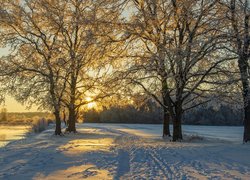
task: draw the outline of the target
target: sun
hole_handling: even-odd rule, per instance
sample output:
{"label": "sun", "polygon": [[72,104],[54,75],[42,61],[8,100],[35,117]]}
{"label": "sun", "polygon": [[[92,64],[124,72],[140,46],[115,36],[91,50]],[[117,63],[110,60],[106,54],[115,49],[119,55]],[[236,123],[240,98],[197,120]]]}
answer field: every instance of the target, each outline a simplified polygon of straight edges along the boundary
{"label": "sun", "polygon": [[90,103],[87,103],[87,107],[88,109],[92,109],[96,107],[96,103],[95,102],[91,102],[93,99],[90,97],[86,97],[86,101]]}

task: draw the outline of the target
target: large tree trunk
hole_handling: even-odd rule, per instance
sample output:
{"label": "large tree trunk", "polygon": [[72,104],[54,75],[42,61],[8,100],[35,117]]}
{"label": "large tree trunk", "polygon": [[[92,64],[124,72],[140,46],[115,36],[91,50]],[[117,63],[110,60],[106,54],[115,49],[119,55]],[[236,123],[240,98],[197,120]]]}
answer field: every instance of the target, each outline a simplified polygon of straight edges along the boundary
{"label": "large tree trunk", "polygon": [[68,109],[69,107],[69,113],[68,126],[66,130],[66,131],[70,132],[74,132],[75,134],[76,130],[76,110],[75,106],[76,98],[76,78],[73,74],[72,72],[71,80],[70,95],[70,103]]}
{"label": "large tree trunk", "polygon": [[180,119],[177,119],[173,120],[173,141],[181,141],[183,139],[182,134],[181,120]]}
{"label": "large tree trunk", "polygon": [[170,117],[169,113],[168,113],[166,108],[164,108],[164,112],[163,123],[163,137],[170,137],[171,136],[170,131],[169,125],[170,123]]}
{"label": "large tree trunk", "polygon": [[56,121],[56,124],[55,135],[61,135],[62,134],[61,129],[61,125],[60,114],[59,110],[56,109],[54,113]]}
{"label": "large tree trunk", "polygon": [[76,118],[75,109],[73,104],[71,104],[69,108],[69,117],[67,131],[70,132],[74,132],[75,134],[76,130]]}
{"label": "large tree trunk", "polygon": [[244,108],[244,129],[243,142],[249,142],[250,140],[250,102],[248,99],[248,103]]}
{"label": "large tree trunk", "polygon": [[[238,58],[238,65],[240,72],[241,80],[243,89],[242,96],[243,94],[244,106],[244,129],[243,142],[247,142],[250,141],[250,106],[249,87],[249,67],[248,63],[249,51],[249,47],[250,43],[249,38],[249,18],[250,16],[248,10],[248,1],[244,1],[246,2],[241,5],[244,5],[244,11],[240,11],[243,13],[239,17],[237,13],[237,7],[236,9],[237,4],[236,0],[231,0],[230,4],[231,16],[230,18],[233,30],[234,30],[234,36],[232,37],[236,37],[236,43]],[[244,21],[244,25],[238,24]],[[240,17],[240,19],[237,18]]]}
{"label": "large tree trunk", "polygon": [[167,137],[171,136],[170,129],[169,124],[170,126],[170,112],[169,112],[170,110],[169,105],[170,107],[170,102],[168,98],[169,93],[168,95],[168,89],[167,82],[163,79],[165,79],[163,75],[162,80],[163,78],[162,83],[162,90],[163,106],[164,104],[163,111],[163,137]]}
{"label": "large tree trunk", "polygon": [[248,66],[247,62],[248,60],[246,55],[243,55],[239,57],[238,64],[240,70],[242,86],[243,87],[243,91],[244,109],[244,129],[243,142],[247,142],[250,141],[250,103],[249,90],[248,73]]}
{"label": "large tree trunk", "polygon": [[66,113],[64,108],[63,115],[63,120],[65,124],[65,126],[69,126],[68,125],[66,118]]}
{"label": "large tree trunk", "polygon": [[183,139],[182,132],[182,112],[181,107],[177,107],[176,114],[175,113],[175,118],[173,120],[173,141],[181,141]]}
{"label": "large tree trunk", "polygon": [[56,123],[55,135],[60,135],[62,134],[61,130],[61,126],[60,111],[60,104],[59,104],[55,94],[55,83],[54,85],[53,75],[51,75],[50,78],[50,92],[53,104],[54,110],[54,112]]}

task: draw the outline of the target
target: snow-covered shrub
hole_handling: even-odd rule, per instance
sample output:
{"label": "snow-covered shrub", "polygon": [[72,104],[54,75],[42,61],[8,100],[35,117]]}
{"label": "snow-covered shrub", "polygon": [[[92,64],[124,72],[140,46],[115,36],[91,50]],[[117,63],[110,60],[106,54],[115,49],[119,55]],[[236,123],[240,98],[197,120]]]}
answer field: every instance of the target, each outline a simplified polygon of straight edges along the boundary
{"label": "snow-covered shrub", "polygon": [[37,118],[33,120],[32,125],[33,132],[38,133],[44,131],[47,127],[49,123],[47,122],[49,121],[44,118]]}

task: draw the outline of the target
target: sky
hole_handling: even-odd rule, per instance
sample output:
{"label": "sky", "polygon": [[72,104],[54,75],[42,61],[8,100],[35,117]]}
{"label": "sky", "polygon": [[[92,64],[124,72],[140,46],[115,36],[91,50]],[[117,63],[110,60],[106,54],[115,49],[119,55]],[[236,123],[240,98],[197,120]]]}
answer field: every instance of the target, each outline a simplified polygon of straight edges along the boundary
{"label": "sky", "polygon": [[[7,111],[10,112],[37,112],[37,107],[32,107],[31,109],[27,109],[26,106],[19,103],[13,98],[10,96],[6,96],[5,99],[5,103],[0,105],[1,108],[7,108]],[[0,48],[0,57],[5,56],[3,55],[8,55],[9,51],[8,52],[8,48]]]}
{"label": "sky", "polygon": [[5,103],[1,105],[1,108],[7,108],[7,112],[37,112],[37,107],[32,107],[31,109],[27,109],[26,106],[19,103],[13,98],[9,96],[7,96],[5,100]]}

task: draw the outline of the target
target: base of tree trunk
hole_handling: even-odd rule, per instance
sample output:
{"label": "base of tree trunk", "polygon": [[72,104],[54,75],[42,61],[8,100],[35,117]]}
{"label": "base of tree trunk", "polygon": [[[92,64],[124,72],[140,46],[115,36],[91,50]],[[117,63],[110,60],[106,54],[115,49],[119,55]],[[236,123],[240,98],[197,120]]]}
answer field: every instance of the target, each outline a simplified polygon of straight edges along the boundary
{"label": "base of tree trunk", "polygon": [[74,129],[70,129],[68,126],[65,131],[65,132],[72,133],[77,133],[77,132],[75,128]]}
{"label": "base of tree trunk", "polygon": [[166,137],[171,137],[170,128],[169,123],[170,125],[170,117],[168,112],[166,108],[164,108],[164,112],[163,123],[163,138]]}
{"label": "base of tree trunk", "polygon": [[181,125],[180,125],[176,127],[174,127],[173,137],[172,141],[173,139],[173,142],[177,142],[178,141],[179,142],[183,140],[182,132],[181,127]]}
{"label": "base of tree trunk", "polygon": [[68,127],[66,128],[66,132],[72,133],[70,132],[76,133],[77,132],[76,129],[76,120],[75,111],[71,110],[69,110],[69,116],[68,123],[67,121]]}
{"label": "base of tree trunk", "polygon": [[246,139],[248,140],[244,140],[243,143],[243,144],[248,143],[250,143],[250,139]]}
{"label": "base of tree trunk", "polygon": [[164,133],[162,137],[164,138],[167,137],[171,137],[171,134],[166,134]]}
{"label": "base of tree trunk", "polygon": [[248,105],[245,109],[245,113],[244,126],[243,142],[244,143],[250,142],[250,108]]}
{"label": "base of tree trunk", "polygon": [[167,126],[164,125],[163,128],[163,135],[161,136],[166,137],[171,137],[171,134],[169,129],[169,125]]}
{"label": "base of tree trunk", "polygon": [[250,142],[250,136],[249,135],[244,133],[243,142],[245,143]]}
{"label": "base of tree trunk", "polygon": [[57,135],[62,136],[62,132],[60,131],[55,130],[55,135]]}
{"label": "base of tree trunk", "polygon": [[176,142],[180,142],[184,139],[181,137],[173,137],[173,140],[171,141]]}
{"label": "base of tree trunk", "polygon": [[56,125],[55,131],[55,135],[62,135],[61,126],[60,111],[56,108],[54,109],[56,109],[54,113],[55,117]]}
{"label": "base of tree trunk", "polygon": [[[182,131],[181,118],[177,118],[175,119],[177,120],[173,121],[173,137],[172,141],[175,142],[179,141],[177,142],[179,142],[183,140]],[[178,116],[181,117],[181,115]]]}

